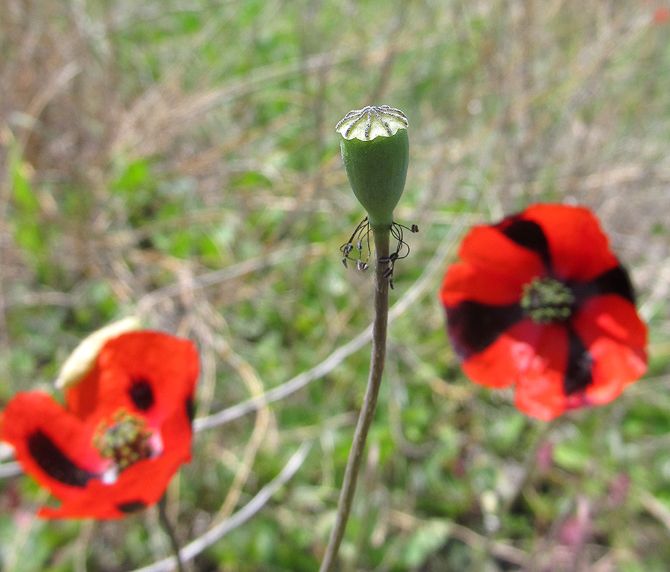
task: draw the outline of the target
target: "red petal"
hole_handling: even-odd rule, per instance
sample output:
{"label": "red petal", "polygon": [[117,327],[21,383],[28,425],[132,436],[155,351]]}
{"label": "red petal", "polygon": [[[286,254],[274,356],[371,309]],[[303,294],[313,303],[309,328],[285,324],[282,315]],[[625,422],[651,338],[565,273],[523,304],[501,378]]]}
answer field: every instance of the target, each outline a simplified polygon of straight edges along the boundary
{"label": "red petal", "polygon": [[490,226],[479,226],[472,229],[464,239],[459,251],[459,255],[463,262],[450,267],[445,277],[441,293],[442,302],[446,305],[453,306],[464,300],[468,300],[490,304],[508,304],[518,301],[521,296],[522,287],[533,278],[544,273],[544,267],[539,257],[533,252],[517,244],[506,236],[499,230]]}
{"label": "red petal", "polygon": [[670,20],[670,8],[666,6],[663,6],[656,9],[653,14],[653,22],[658,25],[662,25],[668,23]]}
{"label": "red petal", "polygon": [[99,480],[92,480],[86,488],[79,495],[64,500],[59,508],[43,508],[40,512],[41,517],[54,519],[69,518],[119,519],[128,515],[128,511],[123,507],[132,507],[141,508],[153,505],[162,497],[170,481],[181,465],[189,461],[191,457],[192,430],[189,419],[181,412],[176,412],[160,427],[163,441],[163,451],[158,457],[136,463],[122,472],[114,483],[106,484]]}
{"label": "red petal", "polygon": [[544,420],[549,420],[563,413],[566,407],[566,401],[563,391],[563,378],[567,357],[567,332],[559,325],[542,325],[526,319],[512,327],[487,349],[465,361],[462,369],[473,381],[490,387],[499,388],[516,384],[515,406],[529,415]]}
{"label": "red petal", "polygon": [[[101,471],[104,463],[90,443],[92,432],[91,428],[67,412],[49,395],[42,392],[26,392],[15,395],[4,410],[1,438],[14,448],[16,457],[25,471],[56,496],[60,498],[73,498],[80,494],[84,487],[85,474],[93,475]],[[79,485],[68,484],[79,481]]]}
{"label": "red petal", "polygon": [[69,412],[84,420],[95,413],[99,400],[99,390],[100,370],[97,362],[89,373],[75,384],[66,390],[65,395],[66,405]]}
{"label": "red petal", "polygon": [[641,377],[646,370],[647,364],[646,346],[647,342],[647,328],[638,316],[634,306],[626,300],[616,295],[603,295],[589,300],[581,307],[575,316],[573,322],[575,330],[587,348],[593,360],[593,383],[586,389],[586,398],[588,403],[600,404],[609,402],[617,397],[626,386]]}
{"label": "red petal", "polygon": [[96,416],[111,413],[122,407],[146,417],[152,427],[157,427],[177,409],[183,413],[185,401],[193,396],[199,368],[197,351],[190,341],[159,332],[141,331],[123,334],[107,342],[101,351],[94,372],[96,380],[76,385],[66,395],[68,406],[80,413],[82,405],[91,399],[91,394],[95,392]]}
{"label": "red petal", "polygon": [[475,382],[489,387],[498,388],[507,387],[517,382],[520,372],[524,372],[534,355],[533,345],[540,335],[541,326],[529,320],[525,319],[511,327],[499,337],[496,341],[483,351],[474,355],[463,362],[463,371]]}
{"label": "red petal", "polygon": [[503,305],[517,302],[521,296],[521,284],[514,280],[509,280],[504,276],[491,271],[485,270],[466,263],[456,263],[449,268],[445,276],[441,291],[441,301],[446,306],[454,306],[463,301],[467,300],[494,305]]}
{"label": "red petal", "polygon": [[609,248],[609,242],[594,215],[587,208],[564,205],[541,205],[530,206],[521,215],[523,219],[531,220],[539,224],[544,232],[548,242],[553,268],[558,277],[566,280],[587,281],[618,265],[618,261]]}
{"label": "red petal", "polygon": [[545,421],[549,421],[565,412],[568,407],[564,389],[564,381],[568,355],[568,335],[564,327],[556,324],[542,326],[541,334],[534,347],[535,353],[533,359],[529,361],[525,370],[520,373],[515,396],[515,404],[522,411],[531,416]]}

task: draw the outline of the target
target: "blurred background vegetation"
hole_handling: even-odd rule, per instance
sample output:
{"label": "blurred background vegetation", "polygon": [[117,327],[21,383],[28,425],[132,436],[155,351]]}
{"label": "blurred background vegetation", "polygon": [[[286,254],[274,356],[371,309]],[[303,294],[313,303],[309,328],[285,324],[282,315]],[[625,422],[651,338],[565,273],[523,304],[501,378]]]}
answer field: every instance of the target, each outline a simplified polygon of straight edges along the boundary
{"label": "blurred background vegetation", "polygon": [[[667,571],[670,560],[670,218],[670,41],[666,3],[641,0],[167,0],[1,0],[0,22],[0,405],[21,389],[50,388],[57,369],[82,336],[119,317],[138,312],[148,325],[193,338],[201,350],[202,368],[197,415],[203,418],[278,387],[274,402],[199,424],[194,459],[169,488],[169,507],[184,545],[241,508],[279,473],[302,443],[312,443],[308,457],[259,513],[196,557],[192,570],[313,572],[325,547],[368,366],[365,331],[370,319],[371,275],[343,269],[338,249],[363,214],[347,185],[333,126],[345,112],[373,102],[401,107],[410,118],[411,160],[406,192],[396,217],[422,230],[411,238],[412,255],[397,265],[387,369],[354,510],[342,551],[342,571],[548,570]],[[511,405],[511,394],[478,388],[463,377],[448,344],[437,291],[462,235],[472,223],[496,219],[535,201],[576,201],[594,208],[637,286],[641,311],[650,328],[650,373],[610,406],[571,413],[550,426],[527,419]],[[128,570],[164,558],[170,551],[153,510],[113,523],[36,521],[34,509],[47,498],[30,479],[15,477],[0,480],[0,558],[3,571]]]}

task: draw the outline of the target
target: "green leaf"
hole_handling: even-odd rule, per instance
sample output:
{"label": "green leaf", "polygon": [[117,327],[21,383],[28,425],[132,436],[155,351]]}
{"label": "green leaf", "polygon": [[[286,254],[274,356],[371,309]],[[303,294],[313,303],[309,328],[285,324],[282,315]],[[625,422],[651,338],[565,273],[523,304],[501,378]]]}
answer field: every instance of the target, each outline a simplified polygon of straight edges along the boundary
{"label": "green leaf", "polygon": [[572,441],[565,441],[557,445],[554,450],[554,459],[557,465],[568,470],[581,470],[585,468],[590,458],[589,451],[585,448],[583,443]]}
{"label": "green leaf", "polygon": [[449,536],[450,528],[446,521],[434,519],[421,524],[408,540],[405,549],[403,556],[404,564],[408,569],[417,567],[424,563],[426,559],[439,549],[446,541]]}

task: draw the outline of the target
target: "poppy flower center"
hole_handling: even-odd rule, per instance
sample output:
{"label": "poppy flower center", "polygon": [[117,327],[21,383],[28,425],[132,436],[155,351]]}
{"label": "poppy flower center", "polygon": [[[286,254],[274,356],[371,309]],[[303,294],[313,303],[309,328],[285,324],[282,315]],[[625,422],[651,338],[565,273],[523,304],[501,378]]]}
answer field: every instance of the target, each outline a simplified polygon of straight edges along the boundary
{"label": "poppy flower center", "polygon": [[153,453],[150,441],[152,434],[143,419],[133,415],[123,409],[116,412],[111,423],[104,421],[97,427],[93,440],[93,444],[102,457],[113,461],[117,471],[121,471],[142,460],[150,458]]}
{"label": "poppy flower center", "polygon": [[573,292],[570,288],[558,280],[544,277],[546,278],[536,278],[524,285],[521,300],[521,306],[525,313],[534,321],[538,323],[546,323],[566,320],[570,317],[575,299]]}

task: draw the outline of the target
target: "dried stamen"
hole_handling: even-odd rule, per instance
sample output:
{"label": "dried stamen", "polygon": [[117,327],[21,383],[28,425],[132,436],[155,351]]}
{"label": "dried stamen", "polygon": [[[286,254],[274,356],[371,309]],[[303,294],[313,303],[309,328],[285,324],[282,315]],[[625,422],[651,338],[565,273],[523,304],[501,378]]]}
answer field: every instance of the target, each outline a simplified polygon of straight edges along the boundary
{"label": "dried stamen", "polygon": [[343,255],[342,262],[345,267],[347,267],[347,261],[355,262],[357,270],[365,271],[369,266],[369,259],[371,254],[370,235],[371,230],[366,216],[358,225],[347,242],[339,248]]}
{"label": "dried stamen", "polygon": [[[370,235],[371,231],[367,217],[358,224],[358,225],[347,242],[339,248],[343,255],[342,262],[344,266],[348,267],[347,261],[355,262],[357,270],[362,271],[369,269],[369,260],[371,253]],[[393,289],[393,274],[396,261],[406,258],[410,253],[410,246],[404,239],[404,230],[414,233],[418,232],[418,227],[415,223],[408,227],[399,223],[393,222],[389,229],[392,236],[396,242],[395,249],[387,256],[378,258],[378,263],[388,265],[384,271],[383,276],[389,280],[389,285]]]}
{"label": "dried stamen", "polygon": [[123,408],[115,413],[111,423],[104,421],[97,428],[93,438],[93,444],[103,458],[111,459],[119,472],[142,460],[151,458],[153,453],[150,441],[152,433],[146,426],[145,422],[142,418],[132,415]]}
{"label": "dried stamen", "polygon": [[553,278],[536,278],[524,285],[521,302],[521,307],[532,320],[538,323],[546,323],[563,321],[569,318],[572,314],[575,297],[572,291],[568,286]]}

